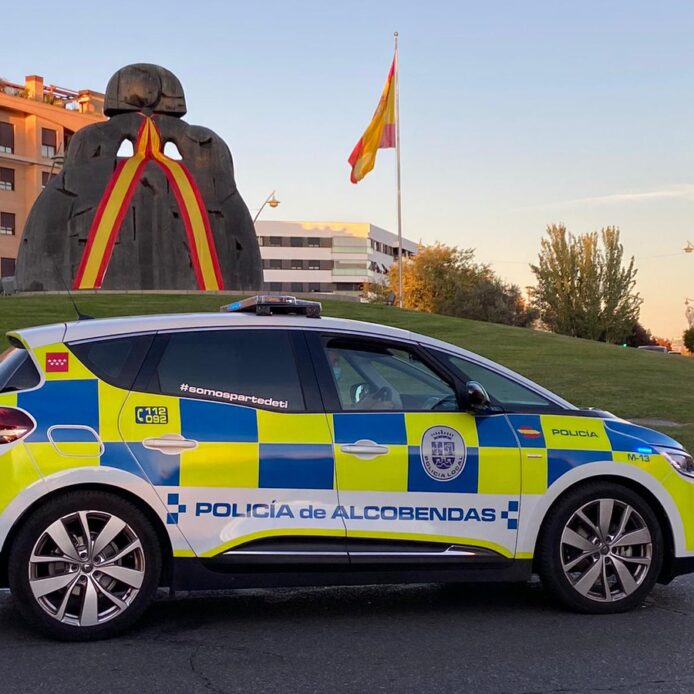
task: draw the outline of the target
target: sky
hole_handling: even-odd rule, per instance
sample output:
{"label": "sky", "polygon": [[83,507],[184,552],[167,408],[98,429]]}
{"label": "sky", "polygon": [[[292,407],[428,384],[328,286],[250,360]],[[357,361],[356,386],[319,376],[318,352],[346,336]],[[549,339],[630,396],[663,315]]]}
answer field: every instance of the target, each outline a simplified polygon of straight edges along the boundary
{"label": "sky", "polygon": [[676,337],[685,329],[684,298],[694,296],[694,255],[682,252],[688,238],[694,243],[694,3],[674,0],[567,1],[367,0],[226,1],[62,2],[60,6],[40,0],[30,4],[6,3],[1,22],[22,31],[2,31],[3,47],[0,76],[16,82],[33,73],[44,75],[47,84],[103,91],[110,75],[128,62],[154,62],[171,69],[184,84],[188,106],[187,121],[215,129],[232,149],[238,187],[253,213],[273,189],[282,205],[264,210],[262,219],[365,221],[396,231],[395,152],[380,151],[374,171],[357,185],[350,184],[347,157],[372,116],[393,56],[393,31],[399,31],[403,234],[422,243],[440,242],[476,250],[477,260],[490,263],[503,278],[524,288],[534,282],[528,263],[535,261],[546,225],[563,222],[576,235],[614,224],[620,228],[626,255],[636,257],[642,321],[655,335]]}

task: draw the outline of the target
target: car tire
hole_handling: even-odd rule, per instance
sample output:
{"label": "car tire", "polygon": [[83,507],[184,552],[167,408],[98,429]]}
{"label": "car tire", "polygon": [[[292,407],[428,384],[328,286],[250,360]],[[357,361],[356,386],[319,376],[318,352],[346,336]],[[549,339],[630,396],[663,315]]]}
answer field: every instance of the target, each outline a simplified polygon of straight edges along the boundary
{"label": "car tire", "polygon": [[538,544],[538,572],[544,586],[552,596],[564,606],[578,612],[596,614],[608,614],[628,611],[640,605],[656,583],[664,558],[664,542],[662,529],[653,509],[645,499],[632,489],[609,481],[586,484],[569,491],[555,503],[546,517]]}
{"label": "car tire", "polygon": [[35,510],[21,526],[11,546],[8,565],[9,587],[20,612],[29,623],[47,635],[60,640],[73,641],[109,638],[129,628],[142,614],[152,600],[158,587],[161,570],[161,550],[157,535],[150,522],[136,506],[115,494],[92,490],[69,492],[53,499]]}

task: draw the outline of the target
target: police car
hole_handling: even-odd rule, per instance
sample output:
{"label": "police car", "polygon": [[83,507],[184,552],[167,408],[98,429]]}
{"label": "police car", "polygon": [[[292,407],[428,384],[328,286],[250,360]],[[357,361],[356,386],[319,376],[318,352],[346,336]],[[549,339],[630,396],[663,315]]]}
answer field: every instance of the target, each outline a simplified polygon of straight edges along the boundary
{"label": "police car", "polygon": [[438,581],[524,581],[537,572],[549,592],[567,606],[581,612],[614,613],[638,606],[654,585],[694,569],[694,461],[676,440],[597,410],[582,410],[510,370],[445,342],[381,325],[319,317],[320,305],[287,297],[255,297],[217,313],[86,320],[10,332],[11,349],[0,363],[0,572],[27,620],[50,635],[65,639],[101,638],[118,633],[139,618],[161,585],[175,590]]}

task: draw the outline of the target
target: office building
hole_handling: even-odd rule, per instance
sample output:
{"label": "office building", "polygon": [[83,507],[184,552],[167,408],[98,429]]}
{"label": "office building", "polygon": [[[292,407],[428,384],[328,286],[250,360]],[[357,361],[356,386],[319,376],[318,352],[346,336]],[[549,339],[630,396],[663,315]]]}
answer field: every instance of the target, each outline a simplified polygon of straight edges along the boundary
{"label": "office building", "polygon": [[[263,264],[265,288],[272,291],[291,292],[333,292],[358,294],[367,282],[387,283],[387,274],[398,256],[398,235],[369,223],[321,222],[257,221],[256,227]],[[403,257],[414,255],[417,249],[417,243],[403,238]]]}

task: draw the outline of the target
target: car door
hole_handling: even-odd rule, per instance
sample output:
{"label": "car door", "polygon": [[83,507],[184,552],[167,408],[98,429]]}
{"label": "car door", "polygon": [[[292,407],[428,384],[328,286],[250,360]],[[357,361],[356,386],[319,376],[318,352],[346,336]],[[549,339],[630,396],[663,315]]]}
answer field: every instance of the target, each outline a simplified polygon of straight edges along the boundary
{"label": "car door", "polygon": [[512,557],[515,551],[520,493],[520,454],[517,440],[504,414],[461,412],[454,376],[415,344],[375,338],[313,333],[310,340],[326,406],[331,420],[341,512],[346,524],[350,558],[353,563],[429,561],[434,562],[493,560]]}
{"label": "car door", "polygon": [[544,499],[549,486],[563,474],[578,465],[604,460],[607,452],[609,458],[611,443],[599,419],[581,416],[579,411],[569,408],[557,398],[550,399],[537,385],[496,369],[466,356],[435,350],[431,353],[444,367],[451,370],[461,381],[474,380],[483,386],[496,406],[503,410],[520,446],[522,493],[518,517],[519,535],[516,547],[516,558],[529,559],[533,557],[537,536],[537,519],[542,516]]}
{"label": "car door", "polygon": [[344,521],[331,513],[337,504],[332,440],[310,364],[304,353],[304,337],[299,331],[231,328],[160,333],[156,337],[148,358],[120,414],[120,431],[131,452],[168,507],[168,523],[177,524],[196,555],[246,563],[275,563],[310,557],[315,561],[346,562]]}

